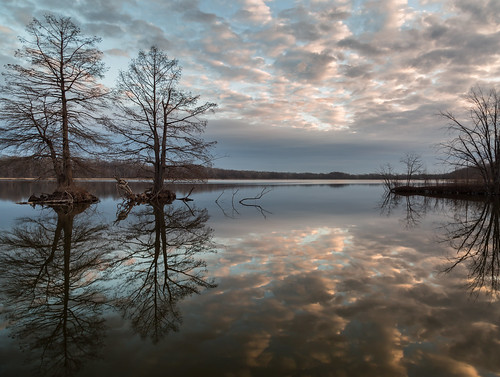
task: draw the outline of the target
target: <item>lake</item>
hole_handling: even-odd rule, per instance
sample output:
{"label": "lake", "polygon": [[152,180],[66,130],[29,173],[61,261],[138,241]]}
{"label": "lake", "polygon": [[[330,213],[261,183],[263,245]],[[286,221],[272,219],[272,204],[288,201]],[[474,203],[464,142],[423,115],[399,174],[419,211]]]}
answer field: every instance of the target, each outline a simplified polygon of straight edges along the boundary
{"label": "lake", "polygon": [[[500,261],[500,212],[498,203],[411,197],[385,197],[383,186],[375,182],[332,181],[260,182],[215,182],[195,186],[190,202],[177,201],[163,207],[147,205],[129,207],[119,199],[113,182],[85,182],[101,199],[99,203],[86,207],[52,209],[15,204],[35,192],[51,191],[48,183],[2,181],[0,191],[0,376],[58,375],[101,376],[500,376],[500,304],[498,300]],[[187,195],[192,185],[175,185],[178,196]],[[134,183],[136,190],[146,187],[144,183]]]}

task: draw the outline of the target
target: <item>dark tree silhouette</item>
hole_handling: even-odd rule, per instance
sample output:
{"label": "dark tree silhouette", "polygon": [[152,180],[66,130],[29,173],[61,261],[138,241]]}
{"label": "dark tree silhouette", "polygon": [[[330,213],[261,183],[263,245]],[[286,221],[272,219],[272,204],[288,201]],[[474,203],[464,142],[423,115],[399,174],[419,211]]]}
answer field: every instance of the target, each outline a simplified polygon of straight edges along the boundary
{"label": "dark tree silhouette", "polygon": [[466,98],[470,105],[469,112],[469,119],[462,120],[450,111],[442,112],[441,115],[449,121],[449,130],[453,135],[453,139],[441,145],[447,157],[447,161],[457,168],[473,168],[477,170],[489,192],[496,195],[500,194],[500,98],[495,88],[486,92],[478,87],[470,90]]}
{"label": "dark tree silhouette", "polygon": [[[115,116],[115,121],[110,125],[110,129],[123,137],[123,141],[119,147],[120,155],[132,156],[141,162],[153,167],[153,194],[157,194],[163,190],[166,178],[172,180],[181,170],[192,169],[198,166],[209,166],[212,159],[210,150],[214,143],[204,141],[200,136],[208,123],[200,117],[215,108],[216,104],[207,102],[199,105],[199,97],[183,91],[178,87],[181,76],[181,68],[176,59],[169,59],[165,52],[154,46],[148,52],[140,51],[138,57],[131,62],[128,71],[120,72],[117,88],[120,99],[117,103],[119,111]],[[199,176],[199,172],[195,172],[194,176]]]}
{"label": "dark tree silhouette", "polygon": [[0,107],[0,146],[13,153],[35,159],[48,158],[52,163],[52,170],[57,179],[58,191],[63,192],[73,187],[73,164],[79,161],[77,157],[87,156],[95,146],[104,146],[104,140],[94,127],[104,119],[99,115],[104,107],[104,99],[109,92],[96,81],[102,77],[105,69],[101,60],[102,54],[96,47],[99,38],[82,36],[80,30],[69,18],[46,15],[43,22],[35,18],[27,27],[28,39],[20,38],[24,47],[16,51],[16,57],[22,60],[25,64],[8,64],[4,73],[5,83],[1,88]]}
{"label": "dark tree silhouette", "polygon": [[208,218],[207,211],[194,208],[157,205],[148,205],[135,213],[128,208],[117,215],[118,222],[125,220],[130,213],[135,214],[126,220],[128,224],[121,228],[118,234],[121,244],[122,255],[114,263],[121,275],[117,278],[122,282],[123,290],[118,301],[126,317],[131,319],[133,327],[143,337],[150,337],[155,343],[169,332],[177,330],[182,319],[177,307],[177,302],[194,293],[199,293],[201,288],[215,287],[214,283],[206,278],[206,263],[200,258],[204,253],[213,252],[212,230],[205,224]]}
{"label": "dark tree silhouette", "polygon": [[[86,208],[82,206],[70,208],[61,206],[39,218],[23,218],[10,232],[0,236],[0,274],[4,283],[0,286],[0,293],[5,300],[11,332],[23,348],[27,348],[28,355],[38,366],[36,375],[58,376],[74,375],[86,360],[97,357],[104,331],[104,321],[101,315],[106,301],[105,293],[99,283],[104,279],[102,271],[107,268],[109,251],[106,237],[106,226],[92,224],[85,214],[81,214]],[[74,220],[78,214],[81,220]]]}

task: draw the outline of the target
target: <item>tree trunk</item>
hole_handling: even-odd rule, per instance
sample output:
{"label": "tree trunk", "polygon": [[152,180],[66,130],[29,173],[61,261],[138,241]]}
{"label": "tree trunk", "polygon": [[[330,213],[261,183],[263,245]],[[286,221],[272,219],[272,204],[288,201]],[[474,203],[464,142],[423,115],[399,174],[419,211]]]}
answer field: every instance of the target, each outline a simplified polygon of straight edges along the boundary
{"label": "tree trunk", "polygon": [[166,160],[167,140],[167,133],[168,117],[167,113],[168,105],[169,102],[165,103],[162,104],[163,110],[163,128],[160,159],[161,178],[162,182],[162,187],[165,177]]}
{"label": "tree trunk", "polygon": [[62,102],[63,100],[62,113],[62,141],[63,145],[62,156],[62,162],[63,166],[61,179],[58,182],[59,188],[65,188],[73,186],[73,174],[72,167],[70,150],[69,145],[69,131],[68,120],[67,107],[65,95],[63,91]]}
{"label": "tree trunk", "polygon": [[492,193],[497,196],[500,195],[500,179],[498,170],[493,173],[494,177],[492,181],[493,188],[492,189]]}
{"label": "tree trunk", "polygon": [[65,78],[64,65],[64,40],[61,35],[60,64],[59,68],[61,97],[62,113],[62,162],[63,168],[62,174],[58,180],[58,191],[63,191],[67,188],[73,186],[73,174],[69,144],[69,124],[65,83],[64,76]]}
{"label": "tree trunk", "polygon": [[155,162],[155,173],[153,185],[153,194],[157,194],[162,191],[163,187],[163,181],[161,171],[161,167],[159,162]]}
{"label": "tree trunk", "polygon": [[155,153],[154,169],[153,190],[153,194],[158,194],[163,188],[163,178],[160,154],[160,144],[157,135],[155,135],[154,148],[155,148],[154,155]]}

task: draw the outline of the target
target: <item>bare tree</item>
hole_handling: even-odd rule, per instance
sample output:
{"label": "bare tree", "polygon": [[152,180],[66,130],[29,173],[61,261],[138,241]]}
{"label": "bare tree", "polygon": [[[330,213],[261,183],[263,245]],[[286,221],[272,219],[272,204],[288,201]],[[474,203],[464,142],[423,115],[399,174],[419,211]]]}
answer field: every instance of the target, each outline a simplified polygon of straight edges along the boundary
{"label": "bare tree", "polygon": [[101,59],[103,53],[96,48],[99,38],[82,36],[79,28],[68,18],[45,15],[44,21],[35,18],[27,27],[28,39],[21,38],[22,48],[16,51],[15,56],[22,60],[24,64],[8,64],[4,73],[5,83],[1,88],[0,105],[0,117],[3,121],[0,125],[0,145],[10,152],[37,159],[46,158],[51,159],[53,171],[57,179],[58,191],[64,191],[73,186],[73,165],[78,154],[82,156],[91,152],[96,145],[105,145],[94,125],[101,121],[99,114],[104,105],[104,98],[108,92],[102,85],[98,84],[97,79],[102,78],[105,68]]}
{"label": "bare tree", "polygon": [[411,183],[411,182],[415,175],[421,174],[423,171],[423,163],[421,159],[420,155],[410,152],[404,155],[399,161],[404,165],[405,170],[406,184],[408,187]]}
{"label": "bare tree", "polygon": [[165,52],[154,46],[148,52],[140,51],[137,58],[132,60],[128,70],[119,74],[117,89],[120,99],[117,103],[119,109],[115,121],[110,126],[111,130],[122,136],[123,140],[119,149],[122,155],[133,156],[141,162],[153,167],[153,195],[163,191],[165,179],[174,179],[174,174],[183,169],[187,169],[201,165],[209,165],[211,161],[210,149],[214,143],[204,141],[200,136],[208,123],[200,117],[215,108],[216,104],[208,102],[198,105],[199,97],[183,91],[177,88],[181,77],[181,68],[176,59],[169,59]]}
{"label": "bare tree", "polygon": [[474,168],[478,171],[482,178],[484,184],[489,192],[496,195],[500,194],[500,118],[500,98],[495,88],[485,92],[479,87],[471,89],[466,98],[470,104],[469,113],[469,119],[462,120],[458,118],[450,111],[440,113],[449,121],[449,131],[454,135],[452,140],[441,145],[447,155],[447,161],[456,167]]}
{"label": "bare tree", "polygon": [[379,173],[381,176],[383,181],[383,185],[386,191],[389,192],[398,185],[398,176],[395,171],[393,167],[390,163],[386,163],[385,165],[381,165],[380,170],[379,168]]}

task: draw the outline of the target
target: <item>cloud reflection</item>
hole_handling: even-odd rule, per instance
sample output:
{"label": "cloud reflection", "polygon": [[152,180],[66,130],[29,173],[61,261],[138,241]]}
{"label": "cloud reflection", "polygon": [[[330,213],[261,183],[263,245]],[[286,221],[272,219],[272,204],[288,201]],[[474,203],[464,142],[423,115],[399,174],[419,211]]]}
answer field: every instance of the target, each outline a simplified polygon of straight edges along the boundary
{"label": "cloud reflection", "polygon": [[[472,376],[500,372],[500,364],[491,354],[499,338],[497,305],[483,298],[471,302],[463,290],[464,269],[458,269],[453,276],[440,274],[447,245],[435,243],[431,253],[424,247],[418,247],[423,239],[435,238],[432,229],[413,228],[410,232],[393,220],[394,242],[387,242],[386,222],[359,227],[312,227],[292,231],[255,233],[225,240],[228,246],[219,265],[226,265],[213,272],[219,284],[215,295],[204,295],[199,304],[206,307],[204,333],[191,334],[211,341],[214,348],[204,349],[206,359],[219,357],[221,342],[230,342],[230,349],[224,348],[228,364],[213,367],[212,373],[232,372],[236,374],[288,374],[406,376],[411,375]],[[220,307],[226,308],[223,314],[214,312]],[[234,360],[244,360],[240,365]]]}
{"label": "cloud reflection", "polygon": [[[392,208],[389,216],[374,208],[379,188],[353,185],[332,190],[329,186],[304,188],[276,187],[261,205],[274,214],[265,219],[252,210],[238,218],[227,218],[213,202],[210,209],[191,212],[181,204],[163,208],[142,208],[120,223],[126,231],[120,250],[124,257],[120,265],[123,311],[106,316],[108,330],[104,346],[105,362],[89,361],[83,371],[86,375],[163,376],[167,370],[172,375],[257,376],[485,376],[500,375],[500,361],[498,357],[500,304],[494,297],[481,293],[471,298],[465,285],[469,275],[468,263],[459,263],[448,275],[442,272],[449,262],[445,257],[455,251],[449,243],[437,242],[444,229],[440,226],[448,215],[462,212],[452,202],[429,200],[426,205],[415,198],[409,205],[404,199]],[[217,284],[209,290],[200,285],[199,294],[186,294],[163,301],[183,316],[178,333],[159,322],[160,337],[148,331],[152,312],[137,310],[154,303],[155,294],[137,296],[157,283],[163,284],[165,276],[176,278],[164,266],[177,268],[172,257],[179,255],[180,251],[170,250],[185,235],[200,241],[210,239],[209,245],[218,248],[218,252],[201,247],[192,255],[195,261],[203,261],[201,278]],[[409,227],[406,223],[408,208],[425,210],[419,213],[418,222]],[[180,229],[195,219],[200,220],[186,233]],[[166,260],[161,254],[163,244],[169,247]],[[474,220],[473,214],[482,212],[468,211],[468,220]],[[212,192],[210,198],[215,200],[219,192]]]}

